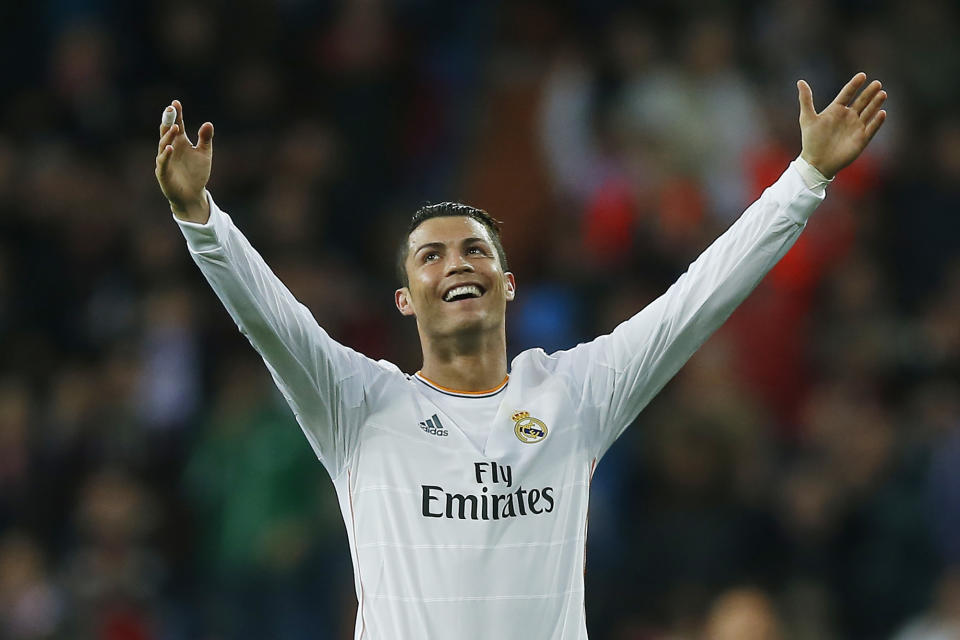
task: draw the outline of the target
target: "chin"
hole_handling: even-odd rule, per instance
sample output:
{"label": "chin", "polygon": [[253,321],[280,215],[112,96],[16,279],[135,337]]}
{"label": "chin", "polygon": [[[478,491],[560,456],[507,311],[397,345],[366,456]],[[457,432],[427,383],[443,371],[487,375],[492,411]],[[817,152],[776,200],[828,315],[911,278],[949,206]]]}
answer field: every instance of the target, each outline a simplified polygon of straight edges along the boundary
{"label": "chin", "polygon": [[478,311],[474,313],[468,313],[458,314],[458,317],[446,318],[442,325],[441,333],[447,335],[452,335],[476,333],[492,329],[496,327],[496,323],[491,320],[490,316],[486,312]]}
{"label": "chin", "polygon": [[481,317],[474,317],[472,318],[459,318],[448,324],[451,333],[460,333],[478,331],[483,330],[489,323],[484,321],[487,319]]}

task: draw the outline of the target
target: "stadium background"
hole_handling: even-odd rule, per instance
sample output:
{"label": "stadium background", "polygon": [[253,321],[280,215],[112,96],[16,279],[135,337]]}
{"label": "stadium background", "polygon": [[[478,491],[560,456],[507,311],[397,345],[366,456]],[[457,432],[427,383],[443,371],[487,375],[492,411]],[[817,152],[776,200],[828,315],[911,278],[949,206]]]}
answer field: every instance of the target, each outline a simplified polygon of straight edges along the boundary
{"label": "stadium background", "polygon": [[425,201],[464,200],[500,217],[520,296],[507,315],[510,356],[533,345],[562,349],[605,331],[654,298],[799,152],[795,81],[808,79],[820,109],[856,70],[881,79],[889,93],[887,123],[866,154],[838,178],[799,243],[608,453],[593,484],[586,579],[588,625],[593,639],[960,638],[960,240],[960,25],[956,4],[936,0],[623,3],[612,0],[485,2],[406,1],[138,3],[103,0],[2,3],[0,158],[0,638],[141,639],[351,638],[355,601],[348,548],[332,487],[260,362],[192,264],[152,173],[160,112],[175,97],[182,100],[190,136],[205,119],[217,125],[211,192],[332,336],[365,353],[416,370],[419,354],[415,329],[392,309],[395,240],[412,210]]}

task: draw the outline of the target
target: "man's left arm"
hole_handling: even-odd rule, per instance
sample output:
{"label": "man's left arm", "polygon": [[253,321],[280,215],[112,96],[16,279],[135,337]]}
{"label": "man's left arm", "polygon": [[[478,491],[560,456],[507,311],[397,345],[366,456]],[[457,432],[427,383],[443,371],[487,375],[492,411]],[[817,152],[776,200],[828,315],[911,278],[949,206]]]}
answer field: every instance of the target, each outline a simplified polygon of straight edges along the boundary
{"label": "man's left arm", "polygon": [[803,80],[798,83],[803,151],[782,176],[761,195],[724,234],[708,247],[666,293],[610,333],[584,346],[588,350],[591,370],[604,373],[610,395],[602,403],[605,408],[596,437],[597,452],[600,456],[665,384],[747,296],[795,242],[809,217],[824,198],[826,185],[838,171],[858,157],[886,118],[880,107],[887,96],[876,80],[854,98],[867,79],[861,72],[852,78],[828,107],[818,114],[813,108],[811,89]]}

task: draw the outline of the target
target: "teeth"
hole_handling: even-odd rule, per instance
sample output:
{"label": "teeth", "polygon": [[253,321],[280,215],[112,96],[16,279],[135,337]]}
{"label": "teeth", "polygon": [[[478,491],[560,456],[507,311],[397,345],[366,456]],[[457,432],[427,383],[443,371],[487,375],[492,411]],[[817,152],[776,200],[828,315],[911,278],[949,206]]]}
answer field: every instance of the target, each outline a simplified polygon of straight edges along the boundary
{"label": "teeth", "polygon": [[480,297],[482,294],[479,287],[475,285],[465,285],[452,288],[444,297],[444,301],[451,301],[453,298],[464,295],[469,295],[473,297]]}

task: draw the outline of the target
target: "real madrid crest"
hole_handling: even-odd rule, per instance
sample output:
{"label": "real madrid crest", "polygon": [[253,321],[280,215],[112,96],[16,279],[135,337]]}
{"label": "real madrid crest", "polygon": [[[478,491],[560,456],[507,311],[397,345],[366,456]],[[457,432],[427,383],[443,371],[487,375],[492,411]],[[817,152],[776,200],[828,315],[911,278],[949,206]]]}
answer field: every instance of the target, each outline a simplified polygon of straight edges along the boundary
{"label": "real madrid crest", "polygon": [[541,441],[546,437],[548,430],[544,422],[536,418],[530,416],[530,413],[526,411],[517,411],[512,415],[512,419],[515,423],[515,433],[519,440],[524,443],[536,443]]}

